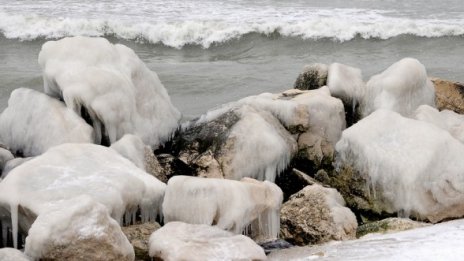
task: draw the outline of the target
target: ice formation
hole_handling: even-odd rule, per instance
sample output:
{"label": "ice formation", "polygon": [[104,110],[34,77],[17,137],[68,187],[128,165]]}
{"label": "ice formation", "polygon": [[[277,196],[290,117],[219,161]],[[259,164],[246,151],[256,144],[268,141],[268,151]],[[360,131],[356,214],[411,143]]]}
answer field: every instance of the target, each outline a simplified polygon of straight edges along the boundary
{"label": "ice formation", "polygon": [[19,158],[20,157],[9,160],[6,164],[5,164],[2,172],[0,176],[1,178],[5,178],[9,173],[12,170],[23,163],[35,157]]}
{"label": "ice formation", "polygon": [[12,152],[28,156],[35,156],[41,154],[51,147],[65,143],[93,143],[93,130],[88,124],[71,110],[67,108],[63,103],[46,95],[31,89],[19,88],[12,92],[8,102],[8,107],[4,110],[0,116],[0,140],[6,144]]}
{"label": "ice formation", "polygon": [[429,226],[396,233],[368,235],[357,240],[330,243],[320,246],[314,246],[288,249],[274,252],[268,256],[268,260],[288,260],[288,261],[321,259],[328,260],[351,260],[355,261],[360,260],[418,260],[430,261],[441,260],[456,260],[461,258],[464,254],[464,248],[461,246],[464,239],[464,219],[460,219]]}
{"label": "ice formation", "polygon": [[133,247],[124,235],[118,223],[110,217],[107,208],[88,196],[77,196],[77,197],[61,201],[54,205],[49,206],[44,213],[40,214],[32,225],[26,238],[25,253],[35,260],[44,259],[67,258],[78,258],[84,260],[88,259],[107,260],[134,260],[135,256]]}
{"label": "ice formation", "polygon": [[8,150],[4,148],[0,147],[0,176],[3,176],[1,175],[8,161],[12,160],[14,157],[12,153]]}
{"label": "ice formation", "polygon": [[454,137],[464,143],[464,115],[458,114],[452,111],[448,110],[439,111],[431,106],[426,105],[422,105],[416,110],[414,114],[414,118],[423,121],[428,122],[434,125],[447,131]]}
{"label": "ice formation", "polygon": [[[25,207],[37,215],[44,213],[52,205],[82,195],[86,195],[105,206],[112,217],[120,223],[129,223],[135,219],[136,212],[140,208],[142,221],[154,220],[159,213],[166,185],[137,167],[131,162],[112,149],[92,144],[63,144],[52,148],[43,154],[14,168],[0,184],[0,206],[4,206],[11,214],[13,230],[13,236],[17,236],[18,226],[18,206]],[[23,228],[26,232],[29,228]]]}
{"label": "ice formation", "polygon": [[263,249],[248,237],[241,235],[237,235],[214,226],[202,225],[195,225],[178,222],[170,222],[152,234],[149,241],[149,253],[151,257],[156,257],[166,261],[187,260],[197,261],[236,260],[265,260],[267,259]]}
{"label": "ice formation", "polygon": [[360,69],[348,66],[343,64],[337,63],[332,63],[329,67],[327,85],[330,90],[331,95],[341,99],[345,102],[348,102],[352,104],[353,108],[361,101],[364,96],[365,92],[365,83],[363,82],[362,73]]}
{"label": "ice formation", "polygon": [[120,139],[109,147],[115,150],[124,157],[128,159],[134,163],[138,167],[145,170],[144,154],[146,145],[143,142],[139,137],[131,134],[126,134]]}
{"label": "ice formation", "polygon": [[42,47],[38,60],[43,72],[45,93],[64,100],[67,106],[94,125],[96,143],[113,143],[128,133],[140,136],[145,144],[155,147],[170,138],[171,134],[177,127],[180,116],[179,111],[172,105],[167,92],[155,72],[150,71],[132,50],[121,44],[112,44],[104,38],[73,37],[45,43]]}
{"label": "ice formation", "polygon": [[435,91],[432,82],[428,79],[425,67],[417,60],[411,58],[405,58],[390,66],[386,70],[379,74],[371,77],[367,84],[366,93],[363,104],[362,114],[366,116],[376,110],[381,108],[395,111],[407,117],[412,115],[417,107],[424,104],[434,106],[435,102]]}
{"label": "ice formation", "polygon": [[251,226],[251,231],[247,231],[256,236],[267,238],[275,238],[278,236],[280,223],[279,218],[283,195],[281,189],[273,183],[268,181],[261,182],[249,178],[245,178],[240,181],[223,179],[203,178],[184,176],[175,176],[169,180],[163,204],[163,213],[165,222],[180,221],[193,224],[198,224],[215,225],[223,229],[231,231],[237,234],[244,232]]}
{"label": "ice formation", "polygon": [[448,218],[464,216],[464,187],[462,186],[464,178],[464,161],[460,160],[464,152],[464,145],[446,131],[428,123],[403,117],[398,113],[386,110],[378,110],[344,131],[341,140],[336,144],[337,166],[348,165],[353,166],[358,173],[366,177],[368,184],[374,193],[372,197],[380,201],[385,200],[385,210],[402,213],[406,216],[410,215],[435,222]]}
{"label": "ice formation", "polygon": [[0,261],[30,261],[30,258],[28,257],[20,251],[16,249],[12,248],[0,248]]}

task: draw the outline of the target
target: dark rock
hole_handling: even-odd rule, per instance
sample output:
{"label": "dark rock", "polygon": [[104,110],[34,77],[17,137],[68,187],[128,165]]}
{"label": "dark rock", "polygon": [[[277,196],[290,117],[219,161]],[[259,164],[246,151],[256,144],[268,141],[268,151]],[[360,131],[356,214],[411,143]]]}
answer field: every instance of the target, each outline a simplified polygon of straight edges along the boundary
{"label": "dark rock", "polygon": [[266,254],[266,255],[272,252],[272,251],[284,249],[293,247],[295,245],[293,245],[286,241],[282,239],[275,239],[275,240],[264,242],[259,243],[259,244],[264,250]]}
{"label": "dark rock", "polygon": [[295,89],[305,90],[309,90],[316,89],[323,86],[327,84],[328,69],[328,65],[317,63],[305,66],[302,71],[297,78],[294,84]]}

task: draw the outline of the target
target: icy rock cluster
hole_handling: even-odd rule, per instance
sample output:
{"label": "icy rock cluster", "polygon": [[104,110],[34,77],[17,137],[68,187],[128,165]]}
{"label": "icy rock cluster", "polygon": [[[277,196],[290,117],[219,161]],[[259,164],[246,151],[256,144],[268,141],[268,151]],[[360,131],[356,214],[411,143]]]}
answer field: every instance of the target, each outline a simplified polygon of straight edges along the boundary
{"label": "icy rock cluster", "polygon": [[312,157],[320,162],[326,156],[332,157],[333,149],[329,150],[339,138],[345,126],[343,104],[337,99],[330,96],[330,91],[326,88],[308,91],[291,90],[278,94],[265,93],[255,96],[251,96],[238,101],[225,105],[218,109],[207,112],[198,119],[185,124],[173,141],[173,147],[176,154],[187,163],[197,167],[197,176],[222,177],[239,180],[243,177],[250,177],[260,180],[274,181],[276,176],[285,169],[298,150],[306,150],[309,146],[315,147],[318,152]]}
{"label": "icy rock cluster", "polygon": [[152,234],[150,238],[150,256],[167,261],[184,260],[201,261],[212,260],[267,260],[264,250],[248,237],[241,235],[237,235],[214,226],[198,224],[188,224],[180,222],[170,222]]}
{"label": "icy rock cluster", "polygon": [[45,43],[42,47],[38,60],[43,72],[45,93],[65,101],[66,106],[88,121],[94,128],[96,144],[110,144],[122,138],[125,134],[134,134],[140,137],[144,143],[154,148],[169,139],[172,133],[177,127],[180,116],[179,111],[172,105],[167,92],[155,72],[150,71],[131,49],[121,44],[112,44],[104,38],[73,37]]}
{"label": "icy rock cluster", "polygon": [[[135,221],[136,210],[140,209],[142,221],[154,220],[160,211],[166,185],[137,167],[131,162],[112,149],[92,144],[63,144],[52,148],[43,154],[18,166],[12,170],[0,184],[0,205],[10,213],[13,237],[17,236],[18,230],[28,231],[31,222],[24,222],[30,220],[17,209],[24,208],[38,217],[56,210],[58,204],[63,213],[57,211],[55,215],[57,221],[50,224],[54,224],[69,211],[61,203],[84,195],[103,205],[110,216],[120,224],[128,224]],[[35,231],[31,229],[29,236]],[[90,215],[85,217],[91,219]]]}
{"label": "icy rock cluster", "polygon": [[163,213],[165,222],[178,221],[194,224],[198,224],[215,225],[222,229],[231,231],[237,234],[244,232],[256,237],[271,238],[277,238],[279,231],[279,213],[283,197],[281,189],[273,183],[268,181],[261,182],[249,178],[245,178],[240,181],[223,179],[205,178],[182,176],[175,176],[169,180],[166,190],[163,205]]}

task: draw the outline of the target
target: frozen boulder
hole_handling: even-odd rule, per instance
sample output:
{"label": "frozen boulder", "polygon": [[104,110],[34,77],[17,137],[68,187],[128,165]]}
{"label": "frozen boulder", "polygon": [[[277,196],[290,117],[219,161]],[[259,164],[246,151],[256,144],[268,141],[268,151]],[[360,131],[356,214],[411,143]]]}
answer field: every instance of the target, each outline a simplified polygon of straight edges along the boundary
{"label": "frozen boulder", "polygon": [[145,222],[147,223],[136,224],[128,226],[122,227],[122,231],[130,242],[134,249],[135,255],[135,260],[151,260],[149,253],[149,239],[152,233],[160,228],[159,224],[155,222]]}
{"label": "frozen boulder", "polygon": [[[105,206],[112,217],[118,222],[128,224],[135,221],[138,209],[140,209],[142,221],[154,220],[159,212],[166,185],[137,167],[131,162],[112,149],[92,144],[64,144],[52,148],[43,154],[14,168],[0,184],[0,211],[2,206],[11,214],[13,230],[13,236],[17,235],[18,225],[24,224],[22,215],[18,215],[18,208],[26,208],[36,215],[44,214],[51,205],[83,195],[87,195]],[[30,228],[23,225],[22,230],[26,231]]]}
{"label": "frozen boulder", "polygon": [[39,215],[29,230],[29,234],[26,239],[25,253],[30,256],[35,260],[127,260],[134,260],[134,251],[131,245],[123,233],[117,222],[111,218],[106,207],[87,196],[80,196],[59,203],[50,207],[45,211]]}
{"label": "frozen boulder", "polygon": [[45,43],[42,47],[38,60],[43,72],[44,85],[45,93],[64,100],[67,106],[84,118],[94,127],[96,143],[111,144],[127,134],[134,134],[142,138],[143,142],[154,148],[169,139],[172,133],[177,127],[180,117],[180,113],[172,104],[166,90],[160,81],[156,73],[151,71],[138,57],[132,50],[121,44],[112,44],[104,38],[73,37]]}
{"label": "frozen boulder", "polygon": [[361,118],[361,110],[360,105],[364,98],[366,86],[362,77],[362,73],[360,69],[338,63],[334,63],[329,66],[327,84],[328,87],[332,96],[341,99],[344,105],[347,126],[350,126],[356,122]]}
{"label": "frozen boulder", "polygon": [[34,158],[34,157],[21,158],[19,157],[17,158],[15,158],[8,161],[6,163],[4,166],[3,171],[0,177],[3,178],[5,178],[9,173],[12,170],[18,166]]}
{"label": "frozen boulder", "polygon": [[326,188],[316,184],[306,187],[290,197],[289,201],[283,204],[281,211],[281,237],[287,241],[294,244],[299,245],[317,244],[333,240],[346,240],[356,238],[357,221],[355,216],[351,210],[345,206],[345,202],[340,194],[334,188]]}
{"label": "frozen boulder", "polygon": [[361,114],[365,117],[377,109],[385,109],[397,112],[404,116],[408,117],[412,115],[417,107],[424,104],[432,106],[435,106],[435,90],[431,81],[428,79],[425,67],[417,60],[411,58],[405,58],[390,66],[386,70],[379,74],[371,77],[367,84],[366,93]]}
{"label": "frozen boulder", "polygon": [[180,222],[170,222],[152,234],[150,238],[150,256],[161,260],[170,261],[181,260],[204,261],[233,260],[267,260],[264,250],[249,238],[243,235],[237,235],[214,226],[187,224]]}
{"label": "frozen boulder", "polygon": [[437,78],[432,78],[431,80],[434,84],[436,96],[436,105],[439,110],[445,110],[445,109],[453,111],[460,114],[464,114],[464,84],[458,82],[454,82],[441,79]]}
{"label": "frozen boulder", "polygon": [[195,169],[197,176],[219,178],[234,179],[238,180],[244,177],[251,177],[257,179],[274,181],[276,175],[285,169],[296,149],[295,139],[291,136],[277,119],[268,112],[259,110],[247,105],[236,108],[231,108],[218,116],[211,119],[201,118],[187,126],[173,139],[174,146],[179,158]]}
{"label": "frozen boulder", "polygon": [[298,76],[294,84],[294,89],[307,90],[317,89],[326,85],[328,76],[328,66],[325,64],[318,63],[314,63],[309,65],[304,66],[303,70]]}
{"label": "frozen boulder", "polygon": [[442,220],[464,216],[464,189],[462,185],[464,178],[464,162],[460,158],[464,153],[464,145],[446,131],[426,122],[406,118],[395,112],[384,110],[378,110],[343,132],[342,139],[336,144],[338,175],[342,179],[333,184],[344,196],[350,206],[358,210],[362,209],[377,212],[398,213],[402,216],[407,217],[411,216],[420,219],[438,222]]}
{"label": "frozen boulder", "polygon": [[139,137],[132,134],[126,134],[120,139],[109,147],[115,150],[124,157],[128,159],[141,169],[145,171],[146,170],[145,157],[145,148],[146,146],[143,142]]}
{"label": "frozen boulder", "polygon": [[237,234],[248,231],[250,235],[256,238],[277,238],[279,230],[279,213],[283,197],[281,189],[273,183],[268,181],[261,182],[249,178],[245,178],[240,181],[223,179],[205,178],[182,176],[175,176],[169,180],[166,190],[165,197],[163,203],[163,213],[165,222],[180,221],[192,224],[198,224],[215,225],[222,229],[231,231]]}
{"label": "frozen boulder", "polygon": [[82,119],[74,112],[66,107],[63,103],[46,95],[31,89],[19,88],[12,92],[8,102],[8,107],[4,110],[0,116],[0,140],[6,144],[14,154],[21,156],[33,156],[40,155],[48,149],[54,146],[65,143],[93,143],[93,129]]}
{"label": "frozen boulder", "polygon": [[430,106],[426,105],[422,105],[416,110],[414,114],[414,118],[423,121],[428,122],[438,127],[447,131],[455,138],[464,143],[464,115],[458,114],[453,111],[447,110],[443,110],[439,112],[438,110]]}
{"label": "frozen boulder", "polygon": [[31,261],[31,259],[19,250],[12,248],[0,248],[0,261]]}

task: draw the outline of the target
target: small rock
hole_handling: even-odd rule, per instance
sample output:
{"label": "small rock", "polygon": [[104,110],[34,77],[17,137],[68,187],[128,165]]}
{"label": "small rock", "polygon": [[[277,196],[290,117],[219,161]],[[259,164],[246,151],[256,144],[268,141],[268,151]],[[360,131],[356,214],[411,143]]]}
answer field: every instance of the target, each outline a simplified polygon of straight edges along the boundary
{"label": "small rock", "polygon": [[341,195],[334,188],[326,188],[316,184],[306,187],[299,192],[293,195],[283,206],[281,210],[281,237],[291,243],[298,245],[316,244],[326,242],[332,240],[341,240],[354,239],[356,235],[357,223],[355,215],[348,208],[344,207],[345,203]]}
{"label": "small rock", "polygon": [[151,234],[155,231],[161,227],[158,223],[147,223],[132,225],[126,227],[122,227],[122,230],[134,248],[135,256],[135,261],[150,261],[151,259],[148,253],[149,251],[149,239]]}
{"label": "small rock", "polygon": [[328,70],[328,66],[324,64],[318,63],[313,63],[315,64],[306,65],[295,81],[294,86],[295,89],[305,90],[309,90],[316,89],[323,86],[327,83]]}
{"label": "small rock", "polygon": [[266,255],[272,252],[272,251],[284,249],[293,247],[293,245],[286,241],[282,239],[275,239],[275,240],[264,242],[259,243],[259,244],[264,250],[266,254]]}
{"label": "small rock", "polygon": [[372,233],[386,233],[397,232],[417,228],[426,226],[431,225],[426,223],[414,221],[408,218],[389,218],[378,221],[365,224],[358,227],[356,234],[357,237],[361,237],[367,234]]}
{"label": "small rock", "polygon": [[435,100],[437,108],[440,110],[448,109],[460,114],[464,114],[464,86],[462,83],[449,81],[437,78],[431,78],[434,85],[435,89],[436,100]]}

